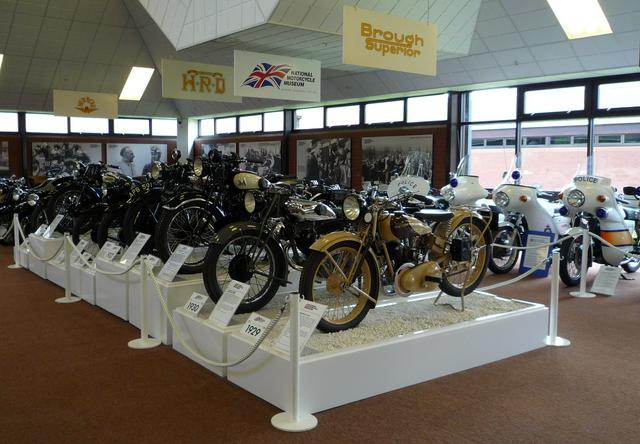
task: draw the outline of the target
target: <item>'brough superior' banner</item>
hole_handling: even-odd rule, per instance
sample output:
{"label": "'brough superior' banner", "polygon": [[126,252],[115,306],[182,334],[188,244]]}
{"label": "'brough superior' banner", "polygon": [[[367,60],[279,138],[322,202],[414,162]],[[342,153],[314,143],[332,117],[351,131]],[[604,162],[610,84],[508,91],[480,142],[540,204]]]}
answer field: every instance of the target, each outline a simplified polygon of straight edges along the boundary
{"label": "'brough superior' banner", "polygon": [[429,23],[420,22],[345,5],[343,9],[343,63],[427,75],[436,75],[436,55],[437,25]]}
{"label": "'brough superior' banner", "polygon": [[256,53],[236,50],[234,54],[234,92],[236,96],[241,96],[317,102],[320,101],[321,66],[320,61],[267,54]]}
{"label": "'brough superior' banner", "polygon": [[162,97],[180,99],[214,101],[241,103],[241,98],[234,96],[232,83],[233,75],[233,67],[183,61],[162,59],[161,69],[162,73]]}

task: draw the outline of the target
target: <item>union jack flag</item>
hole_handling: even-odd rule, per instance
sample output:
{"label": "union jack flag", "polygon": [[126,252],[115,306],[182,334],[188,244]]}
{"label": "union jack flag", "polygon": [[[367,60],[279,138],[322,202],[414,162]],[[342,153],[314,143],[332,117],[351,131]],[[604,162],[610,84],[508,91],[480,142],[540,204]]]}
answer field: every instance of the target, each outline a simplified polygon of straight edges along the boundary
{"label": "union jack flag", "polygon": [[249,87],[258,88],[271,86],[273,87],[280,88],[282,81],[289,71],[291,71],[292,67],[284,64],[280,65],[273,65],[266,63],[261,63],[256,65],[254,69],[241,85],[251,86]]}

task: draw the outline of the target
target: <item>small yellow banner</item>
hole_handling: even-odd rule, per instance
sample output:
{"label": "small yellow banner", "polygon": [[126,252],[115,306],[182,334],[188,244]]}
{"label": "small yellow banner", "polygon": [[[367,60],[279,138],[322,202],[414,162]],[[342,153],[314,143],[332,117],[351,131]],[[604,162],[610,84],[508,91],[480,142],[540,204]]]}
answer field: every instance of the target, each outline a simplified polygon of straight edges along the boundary
{"label": "small yellow banner", "polygon": [[118,96],[115,94],[77,91],[53,90],[53,107],[54,115],[60,116],[83,117],[118,118]]}
{"label": "small yellow banner", "polygon": [[364,9],[345,5],[343,9],[343,63],[433,76],[436,75],[437,25],[431,23],[419,22]]}
{"label": "small yellow banner", "polygon": [[162,75],[162,95],[167,98],[214,101],[241,103],[242,99],[234,96],[233,83],[233,68],[229,66],[214,65],[185,61],[162,59],[161,71]]}

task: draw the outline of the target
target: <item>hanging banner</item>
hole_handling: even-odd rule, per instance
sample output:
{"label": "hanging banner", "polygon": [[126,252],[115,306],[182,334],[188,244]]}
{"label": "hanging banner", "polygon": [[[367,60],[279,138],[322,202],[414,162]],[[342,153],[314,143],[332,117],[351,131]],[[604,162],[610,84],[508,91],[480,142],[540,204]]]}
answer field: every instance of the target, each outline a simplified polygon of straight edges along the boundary
{"label": "hanging banner", "polygon": [[118,118],[118,96],[115,94],[111,94],[92,92],[53,90],[53,107],[54,115],[58,116],[114,118]]}
{"label": "hanging banner", "polygon": [[162,59],[161,66],[162,88],[162,96],[167,98],[212,101],[241,103],[241,98],[234,96],[232,83],[233,77],[233,68],[229,66],[214,65],[185,61]]}
{"label": "hanging banner", "polygon": [[419,22],[364,9],[344,5],[343,10],[343,63],[348,64],[435,76],[436,72],[437,26],[433,23]]}
{"label": "hanging banner", "polygon": [[234,54],[234,95],[239,96],[320,102],[321,74],[321,66],[320,61],[267,54],[256,53],[236,50]]}

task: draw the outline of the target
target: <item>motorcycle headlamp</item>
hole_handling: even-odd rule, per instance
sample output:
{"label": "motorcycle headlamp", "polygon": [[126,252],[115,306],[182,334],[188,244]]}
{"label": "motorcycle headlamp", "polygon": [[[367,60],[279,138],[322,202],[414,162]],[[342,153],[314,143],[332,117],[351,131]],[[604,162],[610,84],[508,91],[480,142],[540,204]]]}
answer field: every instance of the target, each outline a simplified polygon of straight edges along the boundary
{"label": "motorcycle headlamp", "polygon": [[357,197],[353,195],[349,195],[351,196],[347,196],[343,202],[343,213],[346,219],[353,221],[359,217],[360,213],[360,203]]}
{"label": "motorcycle headlamp", "polygon": [[12,192],[12,198],[14,201],[18,201],[24,193],[25,192],[18,188]]}
{"label": "motorcycle headlamp", "polygon": [[101,185],[102,198],[106,196],[108,192],[108,188],[107,184],[103,181]]}
{"label": "motorcycle headlamp", "polygon": [[160,179],[162,171],[162,165],[159,161],[154,161],[151,168],[151,177],[155,180],[156,180]]}
{"label": "motorcycle headlamp", "polygon": [[255,195],[250,191],[249,191],[245,193],[244,198],[244,206],[246,211],[251,214],[255,211],[256,207],[256,202]]}
{"label": "motorcycle headlamp", "polygon": [[34,206],[38,203],[39,199],[39,197],[37,194],[31,193],[28,195],[26,200],[28,205],[33,206]]}
{"label": "motorcycle headlamp", "polygon": [[575,207],[580,207],[584,204],[585,200],[585,196],[583,192],[577,189],[573,189],[575,190],[570,191],[567,196],[567,202],[570,206]]}
{"label": "motorcycle headlamp", "polygon": [[193,169],[194,173],[197,177],[201,177],[203,173],[204,169],[204,166],[201,158],[196,158],[193,164]]}
{"label": "motorcycle headlamp", "polygon": [[449,187],[445,187],[442,191],[442,195],[446,201],[451,202],[455,199],[455,193],[454,189]]}
{"label": "motorcycle headlamp", "polygon": [[509,201],[510,201],[509,197],[505,192],[501,191],[492,196],[495,203],[498,207],[505,208],[509,205]]}

